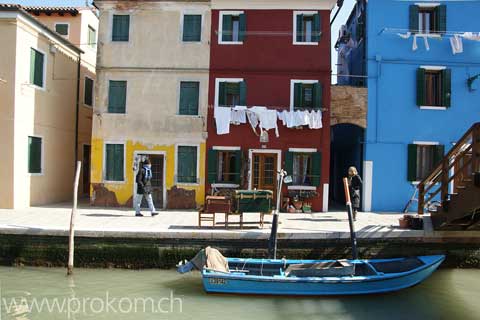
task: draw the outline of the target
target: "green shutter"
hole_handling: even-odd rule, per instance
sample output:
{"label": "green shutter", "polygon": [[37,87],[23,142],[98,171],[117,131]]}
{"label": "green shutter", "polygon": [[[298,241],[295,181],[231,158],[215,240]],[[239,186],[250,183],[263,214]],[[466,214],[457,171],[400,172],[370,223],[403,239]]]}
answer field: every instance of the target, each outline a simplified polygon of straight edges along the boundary
{"label": "green shutter", "polygon": [[219,85],[219,93],[218,102],[219,106],[225,106],[226,102],[226,83],[224,82],[220,82]]}
{"label": "green shutter", "polygon": [[441,5],[436,8],[436,23],[437,23],[436,27],[436,31],[440,33],[445,33],[447,29],[447,20],[446,5]]}
{"label": "green shutter", "polygon": [[243,106],[246,106],[246,104],[247,88],[246,83],[247,82],[243,81],[239,83],[239,95],[240,97],[239,104]]}
{"label": "green shutter", "polygon": [[40,87],[43,87],[43,83],[44,63],[44,55],[38,51],[32,48],[31,47],[30,68],[30,83]]}
{"label": "green shutter", "polygon": [[69,31],[68,28],[69,28],[68,24],[56,24],[55,27],[55,31],[59,34],[65,36],[67,36]]}
{"label": "green shutter", "polygon": [[34,84],[35,78],[35,67],[36,51],[32,48],[31,47],[30,64],[30,83],[33,84]]}
{"label": "green shutter", "polygon": [[318,13],[313,15],[313,30],[312,41],[314,42],[318,42],[320,41],[321,33],[321,23],[320,16]]}
{"label": "green shutter", "polygon": [[304,33],[303,18],[303,14],[298,14],[296,17],[296,42],[303,42],[304,40]]}
{"label": "green shutter", "polygon": [[244,41],[246,33],[246,15],[244,14],[240,14],[239,17],[239,41]]}
{"label": "green shutter", "polygon": [[124,145],[120,144],[116,144],[115,147],[114,158],[115,156],[114,163],[114,177],[115,181],[123,181],[124,179],[123,172],[124,174]]}
{"label": "green shutter", "polygon": [[416,181],[417,179],[417,145],[413,144],[409,144],[408,147],[408,162],[407,177],[408,181]]}
{"label": "green shutter", "polygon": [[129,41],[129,32],[130,16],[128,15],[115,15],[113,16],[112,37],[112,41]]}
{"label": "green shutter", "polygon": [[320,109],[322,108],[323,96],[323,88],[321,84],[322,83],[315,83],[313,87],[314,109]]}
{"label": "green shutter", "polygon": [[232,16],[230,15],[223,15],[222,24],[222,41],[232,41]]}
{"label": "green shutter", "polygon": [[85,78],[84,87],[84,104],[91,106],[93,105],[93,84],[94,84],[93,80],[89,78]]}
{"label": "green shutter", "polygon": [[445,151],[445,146],[443,145],[435,145],[434,148],[435,148],[434,153],[434,168],[438,166],[443,159],[445,155],[444,153]]}
{"label": "green shutter", "polygon": [[417,71],[417,106],[424,106],[426,102],[425,87],[425,69],[421,68],[418,68]]}
{"label": "green shutter", "polygon": [[28,137],[28,167],[29,173],[41,173],[41,163],[42,153],[41,155],[42,149],[42,139],[37,137]]}
{"label": "green shutter", "polygon": [[90,47],[94,48],[96,44],[96,30],[90,26],[88,26],[88,43]]}
{"label": "green shutter", "polygon": [[445,69],[443,70],[442,71],[442,105],[446,107],[450,107],[451,105],[451,69]]}
{"label": "green shutter", "polygon": [[321,182],[321,178],[322,158],[322,154],[318,152],[314,152],[316,153],[312,153],[312,176],[311,180],[313,186],[320,186]]}
{"label": "green shutter", "polygon": [[198,115],[199,97],[199,82],[181,82],[180,87],[180,100],[179,115]]}
{"label": "green shutter", "polygon": [[242,152],[241,150],[237,150],[236,152],[235,150],[235,170],[234,175],[235,173],[234,179],[234,183],[239,185],[241,184],[242,160]]}
{"label": "green shutter", "polygon": [[105,149],[106,151],[106,160],[105,169],[106,167],[105,179],[108,181],[124,181],[124,144],[107,144]]}
{"label": "green shutter", "polygon": [[285,162],[284,169],[287,173],[287,175],[293,176],[293,159],[294,153],[292,152],[287,151],[286,153],[285,151]]}
{"label": "green shutter", "polygon": [[207,167],[208,172],[207,177],[207,182],[211,184],[216,182],[218,174],[217,170],[218,168],[218,151],[216,150],[210,149],[207,156],[208,158],[208,163],[207,161],[208,169]]}
{"label": "green shutter", "polygon": [[302,83],[294,83],[294,109],[303,107],[302,98]]}
{"label": "green shutter", "polygon": [[110,80],[109,83],[109,96],[108,113],[125,113],[126,107],[126,93],[127,85],[126,81],[114,81]]}
{"label": "green shutter", "polygon": [[417,5],[410,5],[409,8],[409,30],[412,32],[418,32],[419,28],[419,9]]}
{"label": "green shutter", "polygon": [[183,41],[188,42],[196,42],[201,41],[201,15],[184,15],[183,36]]}
{"label": "green shutter", "polygon": [[179,146],[178,149],[177,178],[177,182],[184,183],[196,183],[197,174],[196,170],[197,158],[197,151],[196,147],[188,146]]}

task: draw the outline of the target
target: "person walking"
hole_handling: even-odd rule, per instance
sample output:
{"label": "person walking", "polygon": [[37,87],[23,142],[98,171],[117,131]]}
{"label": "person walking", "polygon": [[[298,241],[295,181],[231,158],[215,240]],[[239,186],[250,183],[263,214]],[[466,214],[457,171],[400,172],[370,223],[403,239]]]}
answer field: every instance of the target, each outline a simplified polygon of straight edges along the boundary
{"label": "person walking", "polygon": [[360,191],[362,184],[363,183],[361,178],[358,173],[357,169],[353,166],[348,169],[348,183],[351,199],[353,211],[353,218],[355,222],[356,220],[357,213],[360,208],[360,200],[361,198]]}
{"label": "person walking", "polygon": [[135,204],[134,202],[135,210],[135,216],[141,217],[141,203],[144,196],[149,207],[152,217],[158,215],[158,212],[156,212],[153,201],[151,191],[152,193],[152,188],[151,181],[152,177],[151,164],[150,160],[147,158],[143,163],[136,176],[137,189],[137,193],[135,196]]}

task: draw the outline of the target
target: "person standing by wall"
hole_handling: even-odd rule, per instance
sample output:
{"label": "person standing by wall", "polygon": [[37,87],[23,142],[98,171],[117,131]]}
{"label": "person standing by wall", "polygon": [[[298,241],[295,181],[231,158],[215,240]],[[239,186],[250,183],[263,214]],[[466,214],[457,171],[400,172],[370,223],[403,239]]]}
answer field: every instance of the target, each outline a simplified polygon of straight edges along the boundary
{"label": "person standing by wall", "polygon": [[360,208],[360,201],[361,197],[360,190],[363,182],[362,181],[361,177],[360,177],[356,168],[352,166],[348,170],[348,181],[349,189],[351,197],[353,212],[353,217],[355,221],[356,219],[357,213]]}
{"label": "person standing by wall", "polygon": [[136,176],[137,189],[137,193],[135,196],[135,200],[134,204],[135,208],[135,216],[143,216],[141,213],[141,203],[144,196],[147,201],[148,205],[151,212],[152,217],[159,214],[155,210],[151,192],[152,192],[152,187],[151,183],[152,177],[151,162],[147,157],[144,161]]}

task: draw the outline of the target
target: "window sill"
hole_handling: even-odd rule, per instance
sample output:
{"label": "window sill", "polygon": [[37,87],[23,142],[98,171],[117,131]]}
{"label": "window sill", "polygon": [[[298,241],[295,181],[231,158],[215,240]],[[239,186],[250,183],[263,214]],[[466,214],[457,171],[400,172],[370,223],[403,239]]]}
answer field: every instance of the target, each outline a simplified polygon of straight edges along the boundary
{"label": "window sill", "polygon": [[196,183],[180,182],[176,182],[176,185],[181,186],[185,186],[196,187],[200,186],[200,183]]}
{"label": "window sill", "polygon": [[210,185],[213,187],[220,188],[239,188],[239,185],[238,184],[224,183],[215,183]]}
{"label": "window sill", "polygon": [[47,91],[46,90],[45,86],[42,87],[31,83],[27,84],[34,89],[43,91]]}
{"label": "window sill", "polygon": [[243,41],[219,41],[218,44],[223,45],[243,45]]}
{"label": "window sill", "polygon": [[186,40],[182,40],[182,44],[200,44],[204,43],[200,40],[196,41],[198,40],[192,40],[190,41]]}
{"label": "window sill", "polygon": [[43,171],[42,173],[29,173],[29,176],[34,177],[44,176],[44,175]]}
{"label": "window sill", "polygon": [[176,116],[183,117],[197,118],[201,118],[202,116],[198,114],[194,115],[182,114],[176,114]]}
{"label": "window sill", "polygon": [[442,111],[447,110],[447,107],[439,106],[420,106],[419,108],[422,110],[437,110]]}
{"label": "window sill", "polygon": [[103,180],[103,183],[106,184],[123,184],[127,182],[125,180],[119,181],[115,181]]}
{"label": "window sill", "polygon": [[293,45],[309,45],[314,46],[319,44],[319,42],[299,42],[295,41],[294,40]]}
{"label": "window sill", "polygon": [[309,190],[316,191],[317,187],[315,186],[308,186],[296,185],[292,185],[287,187],[288,190]]}

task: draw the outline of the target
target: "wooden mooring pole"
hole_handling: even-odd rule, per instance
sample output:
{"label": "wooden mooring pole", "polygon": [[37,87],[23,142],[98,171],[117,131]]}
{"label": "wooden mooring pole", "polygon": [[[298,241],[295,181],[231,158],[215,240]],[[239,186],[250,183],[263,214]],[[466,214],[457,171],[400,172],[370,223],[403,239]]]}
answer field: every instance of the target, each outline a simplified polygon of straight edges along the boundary
{"label": "wooden mooring pole", "polygon": [[75,219],[77,208],[78,189],[80,173],[81,169],[81,161],[77,161],[77,165],[74,183],[73,205],[71,215],[70,225],[69,238],[69,252],[67,270],[67,275],[73,275],[74,259],[74,231]]}

